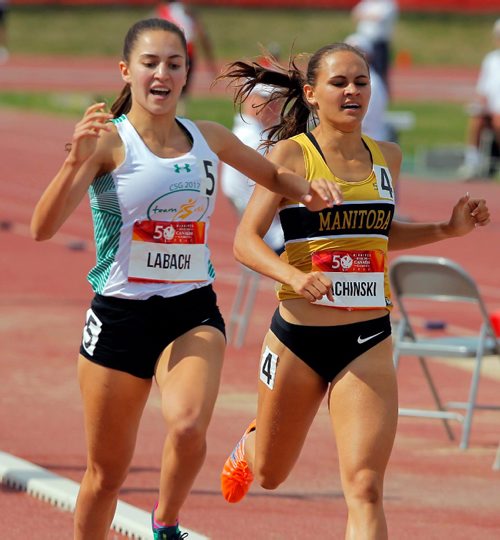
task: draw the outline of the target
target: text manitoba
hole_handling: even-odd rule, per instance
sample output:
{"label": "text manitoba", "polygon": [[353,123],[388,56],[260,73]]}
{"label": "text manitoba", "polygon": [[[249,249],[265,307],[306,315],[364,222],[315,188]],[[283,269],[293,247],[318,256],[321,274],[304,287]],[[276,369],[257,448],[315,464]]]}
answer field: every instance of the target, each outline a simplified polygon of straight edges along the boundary
{"label": "text manitoba", "polygon": [[357,229],[373,229],[381,231],[386,231],[389,227],[391,220],[391,212],[382,209],[376,210],[357,209],[355,210],[349,210],[341,212],[323,212],[319,214],[319,231],[332,230]]}

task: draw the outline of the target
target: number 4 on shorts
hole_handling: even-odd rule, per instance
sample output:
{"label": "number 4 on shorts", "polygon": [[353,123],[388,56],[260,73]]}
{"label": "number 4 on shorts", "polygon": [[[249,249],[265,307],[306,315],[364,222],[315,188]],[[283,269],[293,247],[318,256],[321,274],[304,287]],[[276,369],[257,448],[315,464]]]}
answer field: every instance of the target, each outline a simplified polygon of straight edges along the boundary
{"label": "number 4 on shorts", "polygon": [[260,369],[260,380],[265,384],[272,390],[274,386],[278,356],[269,349],[267,346],[261,358]]}

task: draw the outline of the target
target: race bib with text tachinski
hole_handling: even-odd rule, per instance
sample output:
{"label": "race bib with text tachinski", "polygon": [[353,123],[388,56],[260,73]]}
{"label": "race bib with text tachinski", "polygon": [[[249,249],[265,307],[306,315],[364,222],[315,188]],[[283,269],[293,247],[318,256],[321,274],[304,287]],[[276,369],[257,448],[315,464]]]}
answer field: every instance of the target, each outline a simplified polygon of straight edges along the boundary
{"label": "race bib with text tachinski", "polygon": [[384,252],[379,250],[342,251],[334,250],[323,250],[314,253],[312,257],[312,271],[320,271],[332,280],[334,302],[332,303],[326,296],[314,303],[318,304],[351,309],[364,309],[386,307],[384,284],[384,267],[385,259]]}

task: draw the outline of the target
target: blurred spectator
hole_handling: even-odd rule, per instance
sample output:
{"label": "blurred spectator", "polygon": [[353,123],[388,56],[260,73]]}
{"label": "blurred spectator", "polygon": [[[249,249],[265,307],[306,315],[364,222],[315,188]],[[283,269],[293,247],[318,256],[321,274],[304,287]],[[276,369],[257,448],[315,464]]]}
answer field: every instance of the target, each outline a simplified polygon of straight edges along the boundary
{"label": "blurred spectator", "polygon": [[362,0],[352,9],[352,15],[357,24],[356,33],[362,35],[370,40],[373,45],[373,50],[372,65],[379,74],[387,88],[389,88],[388,76],[391,57],[391,44],[395,22],[397,21],[399,10],[396,0]]}
{"label": "blurred spectator", "polygon": [[[469,121],[464,162],[458,171],[461,178],[468,179],[489,174],[489,165],[492,147],[496,141],[497,149],[500,142],[500,19],[496,20],[493,29],[493,41],[495,48],[485,56],[482,62],[479,76],[476,86],[476,98],[469,107],[470,117]],[[486,132],[491,133],[489,147],[481,151],[482,141]]]}
{"label": "blurred spectator", "polygon": [[[274,89],[270,87],[259,83],[241,105],[241,111],[235,115],[232,132],[247,145],[264,153],[263,149],[259,148],[263,140],[263,130],[279,122],[281,104],[275,101],[265,104]],[[232,203],[240,217],[247,205],[253,191],[255,183],[229,165],[222,164],[221,182],[222,190]],[[277,252],[282,252],[284,241],[283,234],[279,218],[276,216],[267,234],[264,239],[269,246]]]}
{"label": "blurred spectator", "polygon": [[188,79],[184,91],[184,95],[187,96],[189,92],[193,74],[197,64],[198,56],[197,46],[200,46],[207,61],[212,77],[216,77],[217,69],[211,39],[205,27],[193,9],[181,0],[167,0],[158,4],[155,11],[155,16],[171,21],[183,30],[186,37],[190,67],[188,74]]}
{"label": "blurred spectator", "polygon": [[380,76],[373,66],[373,61],[374,47],[371,41],[362,34],[350,34],[344,41],[348,44],[355,47],[363,52],[369,64],[370,68],[371,96],[368,108],[362,122],[362,132],[375,140],[384,141],[394,139],[394,134],[391,134],[386,118],[386,113],[389,99],[387,90]]}
{"label": "blurred spectator", "polygon": [[9,55],[7,45],[7,33],[6,26],[7,8],[8,0],[0,0],[0,63],[4,62],[8,59]]}

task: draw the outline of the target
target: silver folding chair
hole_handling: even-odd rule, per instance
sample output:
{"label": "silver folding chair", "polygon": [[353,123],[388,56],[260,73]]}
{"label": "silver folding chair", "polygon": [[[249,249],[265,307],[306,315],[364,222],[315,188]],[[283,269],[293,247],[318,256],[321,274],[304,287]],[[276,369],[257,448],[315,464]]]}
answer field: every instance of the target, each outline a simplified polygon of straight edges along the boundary
{"label": "silver folding chair", "polygon": [[[394,300],[400,311],[400,320],[394,332],[394,363],[397,369],[401,357],[410,356],[417,357],[434,400],[435,410],[408,408],[399,408],[400,415],[441,419],[450,439],[455,439],[448,420],[459,420],[462,424],[462,433],[459,447],[463,449],[468,448],[474,410],[479,409],[500,409],[498,405],[479,405],[476,401],[483,357],[487,355],[500,355],[500,346],[490,322],[489,316],[475,281],[463,268],[453,261],[442,257],[402,256],[391,262],[389,273]],[[427,360],[432,357],[443,358],[468,359],[473,363],[467,401],[443,404],[438,389],[438,385],[433,378]],[[436,318],[436,312],[443,319],[465,307],[469,310],[476,309],[478,322],[477,332],[458,335],[454,332],[438,332],[426,329],[425,322]],[[437,303],[449,303],[446,310],[438,308]],[[456,411],[451,409],[463,409],[463,414]],[[442,326],[446,328],[446,320],[442,320]]]}

